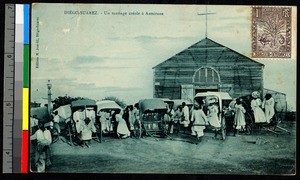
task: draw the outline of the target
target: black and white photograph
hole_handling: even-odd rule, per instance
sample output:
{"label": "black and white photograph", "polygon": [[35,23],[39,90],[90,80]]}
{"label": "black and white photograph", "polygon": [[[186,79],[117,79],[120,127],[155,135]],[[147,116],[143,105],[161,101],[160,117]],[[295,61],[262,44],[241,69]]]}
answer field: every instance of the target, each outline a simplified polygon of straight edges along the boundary
{"label": "black and white photograph", "polygon": [[283,175],[294,175],[296,171],[296,75],[297,7],[291,6],[194,5],[122,4],[91,4],[33,3],[31,9],[30,112],[30,145],[29,168],[31,173],[61,173],[184,174]]}

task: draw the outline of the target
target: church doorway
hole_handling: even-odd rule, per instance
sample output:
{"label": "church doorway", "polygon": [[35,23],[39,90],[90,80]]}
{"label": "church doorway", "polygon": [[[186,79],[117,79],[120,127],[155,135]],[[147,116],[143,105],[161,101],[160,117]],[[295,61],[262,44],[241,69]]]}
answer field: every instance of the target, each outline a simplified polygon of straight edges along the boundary
{"label": "church doorway", "polygon": [[203,92],[211,91],[215,92],[219,91],[220,80],[220,76],[218,72],[212,67],[207,66],[203,66],[196,70],[193,76],[193,83],[194,95],[198,93]]}

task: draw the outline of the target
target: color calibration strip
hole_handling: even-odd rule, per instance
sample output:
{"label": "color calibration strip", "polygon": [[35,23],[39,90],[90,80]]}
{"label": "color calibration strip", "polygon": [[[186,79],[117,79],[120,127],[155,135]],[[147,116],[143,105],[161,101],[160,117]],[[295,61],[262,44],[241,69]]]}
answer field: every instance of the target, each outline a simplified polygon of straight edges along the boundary
{"label": "color calibration strip", "polygon": [[30,6],[27,4],[26,6],[25,4],[23,8],[24,12],[24,47],[23,52],[24,50],[23,59],[24,57],[23,66],[23,98],[22,125],[22,151],[21,158],[22,156],[21,163],[21,172],[24,173],[28,173],[28,153],[29,145],[28,147],[29,137],[29,133],[28,129],[29,125],[29,120],[28,122],[29,115],[28,110],[29,112],[29,43],[30,43],[29,39],[30,15]]}
{"label": "color calibration strip", "polygon": [[4,66],[4,73],[5,77],[4,86],[4,104],[3,131],[5,135],[3,137],[3,173],[28,173],[28,149],[29,151],[28,142],[29,137],[28,128],[29,124],[28,120],[29,102],[29,29],[30,7],[29,5],[19,4],[6,4],[5,15],[5,43]]}
{"label": "color calibration strip", "polygon": [[15,32],[15,95],[14,121],[14,128],[13,133],[14,137],[13,146],[13,173],[28,173],[28,137],[29,136],[28,129],[29,124],[28,121],[28,112],[29,82],[28,80],[29,74],[29,18],[30,12],[29,14],[30,6],[28,5],[18,4],[16,5]]}

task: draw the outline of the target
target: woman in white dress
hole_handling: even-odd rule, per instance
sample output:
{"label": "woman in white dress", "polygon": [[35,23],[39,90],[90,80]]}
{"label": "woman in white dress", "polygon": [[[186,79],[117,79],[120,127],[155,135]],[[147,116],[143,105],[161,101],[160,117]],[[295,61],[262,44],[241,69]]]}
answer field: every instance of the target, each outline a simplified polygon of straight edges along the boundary
{"label": "woman in white dress", "polygon": [[234,122],[234,126],[236,130],[235,129],[234,135],[239,134],[237,133],[241,130],[243,131],[245,128],[246,123],[245,118],[245,114],[246,110],[245,109],[241,103],[239,99],[236,100],[235,111]]}
{"label": "woman in white dress", "polygon": [[217,107],[214,103],[210,103],[210,105],[208,107],[208,112],[207,119],[210,125],[217,129],[221,127],[221,124],[219,120],[218,115],[219,110],[218,109],[218,105]]}
{"label": "woman in white dress", "polygon": [[214,131],[215,133],[215,139],[217,136],[217,132],[221,127],[221,123],[218,116],[219,114],[219,107],[215,104],[217,104],[217,101],[215,99],[211,99],[209,103],[207,117],[207,119],[210,125]]}
{"label": "woman in white dress", "polygon": [[255,123],[265,123],[266,121],[265,115],[263,111],[260,106],[262,105],[261,99],[258,97],[260,96],[258,91],[254,91],[252,94],[253,99],[252,99],[251,103],[251,107],[253,111],[254,115]]}
{"label": "woman in white dress", "polygon": [[126,121],[122,118],[121,111],[122,110],[116,110],[115,113],[115,118],[117,123],[118,121],[117,129],[117,133],[118,137],[125,138],[129,137],[130,136],[130,132],[127,126]]}
{"label": "woman in white dress", "polygon": [[192,131],[192,135],[196,136],[198,140],[202,137],[204,136],[204,134],[203,132],[205,128],[205,125],[207,121],[206,115],[204,113],[202,109],[202,105],[200,105],[196,104],[194,107],[194,111],[193,109],[192,114],[191,121],[193,122]]}
{"label": "woman in white dress", "polygon": [[265,110],[265,116],[267,123],[270,123],[271,120],[275,114],[274,106],[275,104],[274,100],[271,94],[266,94],[264,100],[262,104],[262,108],[266,109]]}

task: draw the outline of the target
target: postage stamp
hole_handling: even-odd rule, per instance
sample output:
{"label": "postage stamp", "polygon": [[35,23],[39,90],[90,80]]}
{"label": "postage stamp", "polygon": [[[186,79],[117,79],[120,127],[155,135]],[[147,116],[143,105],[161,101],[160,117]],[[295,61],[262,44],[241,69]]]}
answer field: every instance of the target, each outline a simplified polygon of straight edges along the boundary
{"label": "postage stamp", "polygon": [[289,7],[271,7],[252,7],[252,57],[257,58],[291,58],[291,23],[292,15],[291,17],[292,9]]}

